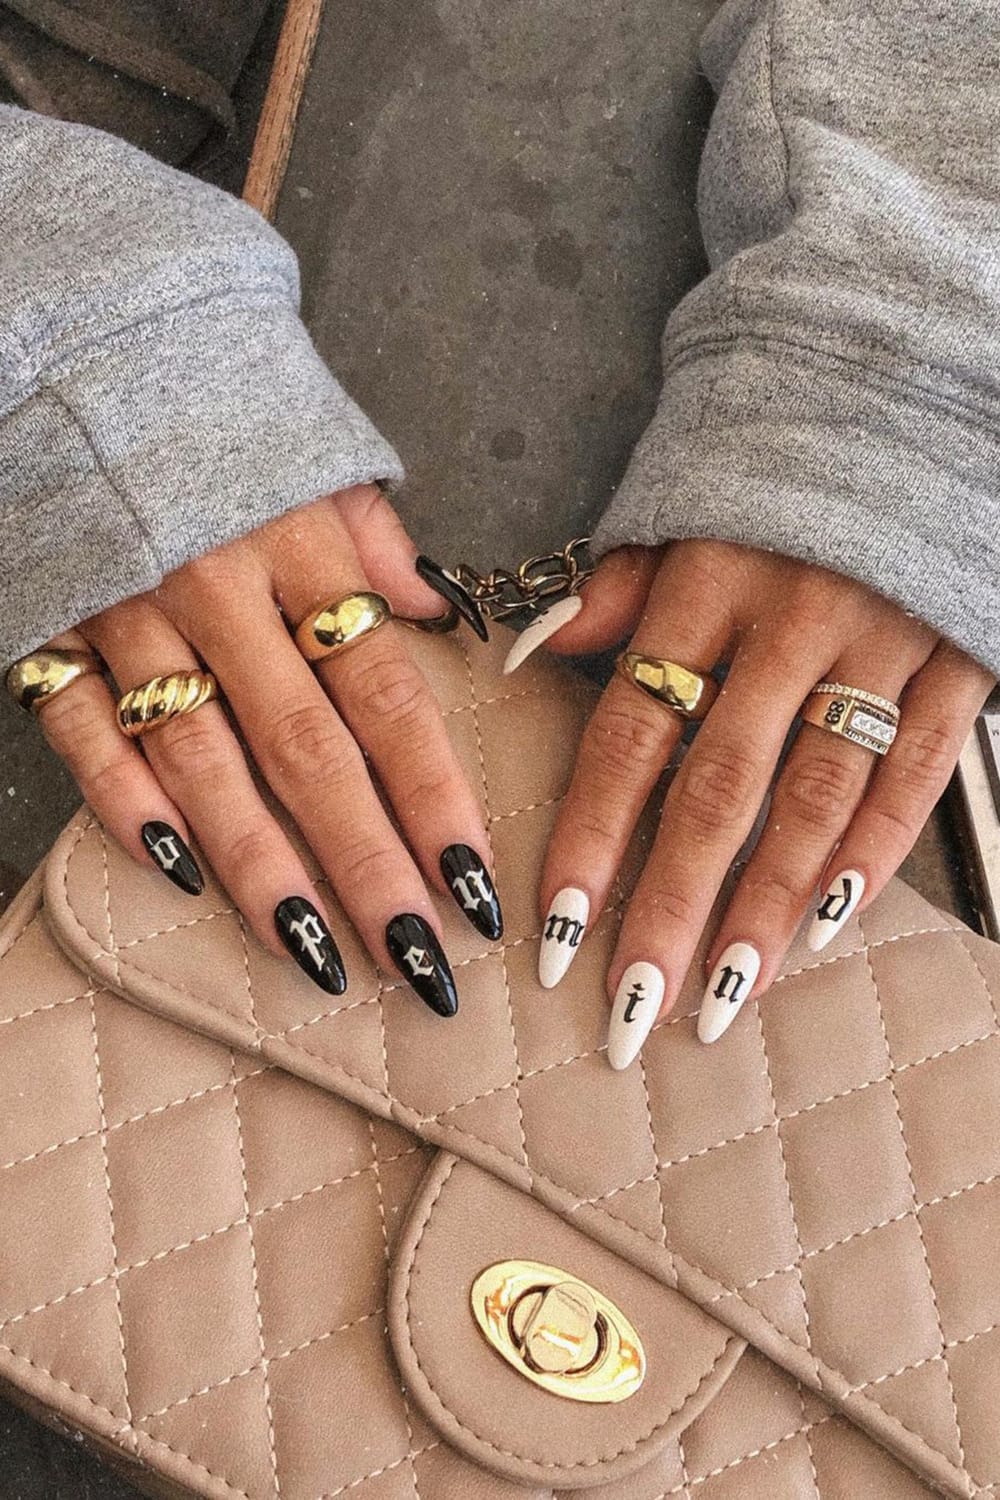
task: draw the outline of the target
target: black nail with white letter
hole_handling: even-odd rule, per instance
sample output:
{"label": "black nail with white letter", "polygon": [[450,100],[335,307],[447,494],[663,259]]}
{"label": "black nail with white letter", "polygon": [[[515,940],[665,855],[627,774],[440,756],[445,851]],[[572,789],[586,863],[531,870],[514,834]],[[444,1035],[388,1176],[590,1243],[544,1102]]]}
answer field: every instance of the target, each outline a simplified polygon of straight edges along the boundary
{"label": "black nail with white letter", "polygon": [[201,871],[188,846],[176,831],[166,822],[154,820],[145,823],[141,829],[142,842],[157,866],[173,884],[186,893],[195,896],[200,895],[205,887]]}
{"label": "black nail with white letter", "polygon": [[465,587],[456,578],[427,556],[419,555],[415,563],[416,571],[424,582],[458,612],[484,642],[488,640],[488,631],[480,606]]}
{"label": "black nail with white letter", "polygon": [[457,842],[445,848],[440,857],[441,871],[456,902],[472,925],[488,940],[495,941],[503,935],[503,918],[496,891],[491,878],[478,853],[471,847]]}
{"label": "black nail with white letter", "polygon": [[439,1016],[448,1017],[455,1015],[458,1008],[458,998],[451,968],[436,935],[424,919],[417,914],[403,913],[393,918],[386,927],[386,944],[390,955],[399,971],[422,1000]]}
{"label": "black nail with white letter", "polygon": [[275,909],[274,918],[277,930],[285,947],[305,974],[326,993],[336,996],[342,995],[347,987],[347,979],[341,956],[327,924],[312,903],[298,895],[282,900]]}

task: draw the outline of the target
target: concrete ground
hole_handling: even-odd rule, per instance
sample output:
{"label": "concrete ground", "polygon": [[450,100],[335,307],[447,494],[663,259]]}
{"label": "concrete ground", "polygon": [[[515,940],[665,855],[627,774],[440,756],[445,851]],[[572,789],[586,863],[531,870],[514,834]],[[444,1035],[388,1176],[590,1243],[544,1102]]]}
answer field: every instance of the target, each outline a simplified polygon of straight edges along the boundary
{"label": "concrete ground", "polygon": [[[589,529],[616,482],[657,398],[659,334],[667,311],[703,269],[694,208],[696,167],[709,109],[708,90],[696,67],[696,37],[716,6],[706,0],[551,0],[543,7],[534,0],[329,0],[280,208],[279,225],[298,248],[303,264],[305,314],[323,353],[401,452],[411,477],[399,504],[419,544],[445,562],[510,563]],[[3,700],[0,704],[0,908],[35,865],[77,801],[68,777],[45,749],[35,727]],[[126,1500],[134,1492],[75,1449],[0,1405],[0,1494],[4,1500]],[[904,873],[929,897],[969,918],[968,898],[948,817],[943,811],[931,822]]]}

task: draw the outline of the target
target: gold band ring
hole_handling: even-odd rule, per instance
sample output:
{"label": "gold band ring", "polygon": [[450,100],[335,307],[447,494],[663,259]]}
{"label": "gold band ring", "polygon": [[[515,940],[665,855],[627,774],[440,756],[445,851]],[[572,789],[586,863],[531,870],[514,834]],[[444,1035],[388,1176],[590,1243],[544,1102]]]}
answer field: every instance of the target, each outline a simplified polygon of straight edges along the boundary
{"label": "gold band ring", "polygon": [[103,667],[96,655],[87,651],[71,649],[42,648],[23,657],[11,665],[5,679],[7,690],[21,707],[36,714],[45,703],[83,676],[102,673]]}
{"label": "gold band ring", "polygon": [[671,661],[633,652],[626,652],[618,659],[618,669],[624,677],[648,695],[686,719],[701,720],[706,716],[718,693],[718,685],[711,676],[696,672]]}
{"label": "gold band ring", "polygon": [[893,701],[865,690],[834,682],[822,682],[811,691],[801,711],[803,720],[831,733],[839,735],[879,756],[885,755],[895,739],[900,718],[900,709]]}
{"label": "gold band ring", "polygon": [[295,643],[302,654],[309,662],[317,662],[346,648],[378,629],[392,617],[391,606],[384,596],[373,592],[355,592],[309,613],[295,631]]}
{"label": "gold band ring", "polygon": [[211,673],[197,670],[155,677],[124,694],[117,704],[117,719],[120,730],[129,738],[139,738],[178,716],[192,712],[218,696],[217,681]]}

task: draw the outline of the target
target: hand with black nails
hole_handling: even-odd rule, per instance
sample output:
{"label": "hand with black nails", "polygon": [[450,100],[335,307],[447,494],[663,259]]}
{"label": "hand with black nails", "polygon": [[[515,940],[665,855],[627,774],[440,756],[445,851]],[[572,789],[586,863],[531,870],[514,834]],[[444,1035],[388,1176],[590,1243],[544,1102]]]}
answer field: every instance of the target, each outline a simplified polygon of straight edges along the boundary
{"label": "hand with black nails", "polygon": [[118,730],[112,690],[98,671],[81,676],[40,706],[39,721],[52,746],[64,756],[99,819],[138,860],[153,864],[177,889],[197,898],[205,883],[190,845],[193,837],[257,937],[276,955],[288,953],[321,991],[339,996],[349,982],[322,901],[297,852],[268,809],[250,770],[244,744],[279,802],[287,808],[376,962],[395,968],[434,1011],[453,1015],[458,1001],[428,886],[448,895],[487,942],[503,931],[479,805],[455,758],[435,696],[409,652],[410,630],[394,620],[312,665],[297,648],[293,631],[311,612],[356,592],[382,593],[399,616],[440,617],[442,598],[417,575],[415,549],[384,495],[376,486],[361,486],[302,506],[170,573],[156,590],[115,605],[49,644],[96,651],[123,694],[157,676],[209,669],[226,704],[208,700],[130,740]]}
{"label": "hand with black nails", "polygon": [[[622,1068],[634,1059],[652,1026],[674,1003],[722,884],[772,790],[767,818],[707,956],[698,1034],[705,1043],[719,1039],[748,999],[766,992],[802,919],[810,917],[805,941],[817,951],[878,895],[909,850],[946,784],[992,681],[990,673],[919,620],[858,582],[794,559],[717,541],[684,541],[663,549],[624,549],[607,555],[584,593],[584,610],[553,641],[559,652],[587,652],[611,647],[633,633],[629,650],[706,675],[723,662],[729,671],[670,784],[654,846],[626,910],[609,976],[609,1061]],[[590,721],[548,852],[540,896],[544,924],[539,963],[542,984],[556,983],[603,909],[639,813],[683,735],[685,719],[616,672]],[[847,695],[826,694],[827,714],[800,726],[779,772],[779,759],[798,714],[818,684],[847,685],[874,696],[875,708],[861,717],[869,736],[889,738],[892,704],[899,703],[899,728],[885,756],[832,730],[839,726]]]}

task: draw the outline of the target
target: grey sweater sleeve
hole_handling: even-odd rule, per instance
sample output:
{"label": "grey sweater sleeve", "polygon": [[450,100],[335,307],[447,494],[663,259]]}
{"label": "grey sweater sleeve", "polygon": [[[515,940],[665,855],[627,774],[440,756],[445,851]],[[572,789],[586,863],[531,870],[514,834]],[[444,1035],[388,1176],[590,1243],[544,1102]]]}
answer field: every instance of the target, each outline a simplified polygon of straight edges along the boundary
{"label": "grey sweater sleeve", "polygon": [[700,213],[712,273],[677,307],[665,330],[663,399],[597,532],[597,548],[703,536],[774,549],[860,579],[922,617],[1000,675],[1000,153],[997,148],[1000,11],[995,0],[730,0],[703,39],[703,61],[719,97],[700,173]]}
{"label": "grey sweater sleeve", "polygon": [[298,318],[298,276],[293,252],[256,212],[230,196],[178,173],[106,134],[0,106],[0,665],[89,614],[157,583],[166,571],[300,503],[350,484],[401,477],[397,457],[327,371]]}

